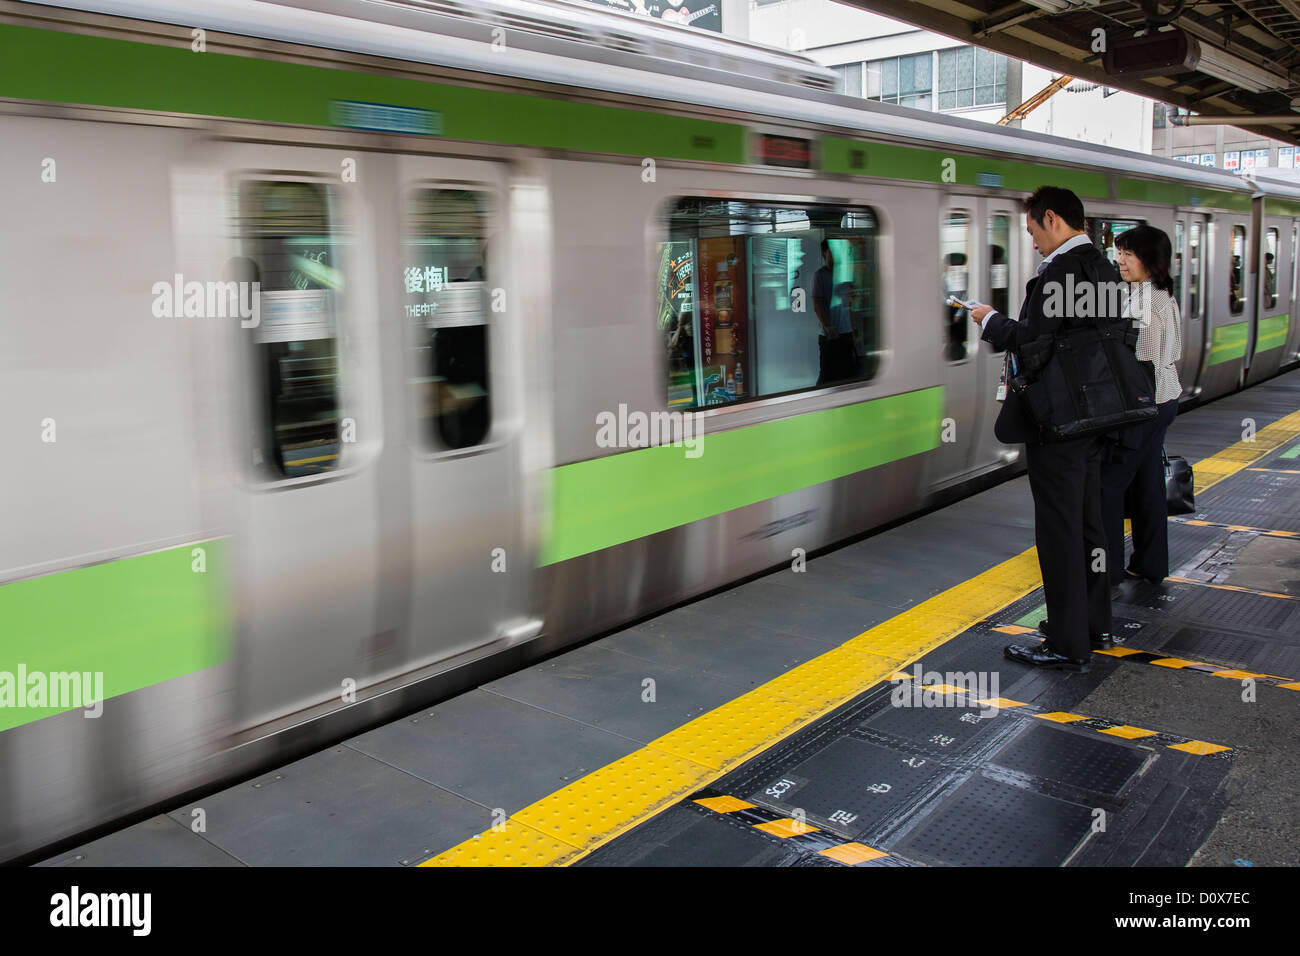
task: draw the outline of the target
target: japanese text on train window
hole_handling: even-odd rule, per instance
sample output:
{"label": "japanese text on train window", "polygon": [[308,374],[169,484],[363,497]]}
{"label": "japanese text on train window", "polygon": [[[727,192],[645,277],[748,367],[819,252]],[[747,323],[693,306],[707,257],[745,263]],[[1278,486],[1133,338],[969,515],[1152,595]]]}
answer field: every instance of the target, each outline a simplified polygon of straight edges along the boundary
{"label": "japanese text on train window", "polygon": [[401,275],[392,277],[399,285],[404,318],[411,329],[414,354],[412,385],[421,443],[433,450],[458,449],[482,444],[488,436],[491,420],[489,385],[489,297],[487,265],[489,207],[485,195],[470,190],[422,188],[408,194],[407,230],[402,247]]}

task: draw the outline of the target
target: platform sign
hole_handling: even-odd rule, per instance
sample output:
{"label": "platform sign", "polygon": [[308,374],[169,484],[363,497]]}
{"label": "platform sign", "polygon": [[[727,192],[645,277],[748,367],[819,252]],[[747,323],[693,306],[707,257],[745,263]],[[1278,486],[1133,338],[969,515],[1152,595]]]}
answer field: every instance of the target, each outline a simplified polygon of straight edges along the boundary
{"label": "platform sign", "polygon": [[1237,171],[1240,167],[1240,155],[1239,151],[1227,151],[1224,155],[1224,168],[1227,170]]}
{"label": "platform sign", "polygon": [[338,127],[385,132],[440,136],[443,132],[442,114],[435,111],[418,108],[354,101],[333,100],[330,105],[331,124]]}

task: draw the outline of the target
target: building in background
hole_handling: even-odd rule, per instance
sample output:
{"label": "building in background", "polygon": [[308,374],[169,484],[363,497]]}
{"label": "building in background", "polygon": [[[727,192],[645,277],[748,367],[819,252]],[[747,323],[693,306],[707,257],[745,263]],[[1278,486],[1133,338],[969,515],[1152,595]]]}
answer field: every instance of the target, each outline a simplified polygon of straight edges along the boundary
{"label": "building in background", "polygon": [[[1056,78],[1050,71],[891,19],[828,0],[753,0],[748,23],[750,41],[797,50],[836,71],[839,89],[846,94],[994,123]],[[1146,98],[1077,80],[1012,126],[1147,153],[1152,145],[1152,102]]]}
{"label": "building in background", "polygon": [[1240,173],[1256,169],[1296,169],[1296,147],[1260,136],[1251,130],[1228,126],[1173,126],[1168,117],[1174,115],[1186,115],[1188,110],[1157,103],[1153,119],[1153,154],[1180,161],[1226,169]]}
{"label": "building in background", "polygon": [[[584,0],[589,3],[721,33],[736,38],[797,51],[834,70],[840,93],[993,123],[1046,87],[1057,76],[1048,70],[832,0]],[[1077,79],[1011,126],[1238,172],[1262,169],[1300,170],[1295,147],[1231,126],[1174,127],[1167,117],[1188,111]]]}

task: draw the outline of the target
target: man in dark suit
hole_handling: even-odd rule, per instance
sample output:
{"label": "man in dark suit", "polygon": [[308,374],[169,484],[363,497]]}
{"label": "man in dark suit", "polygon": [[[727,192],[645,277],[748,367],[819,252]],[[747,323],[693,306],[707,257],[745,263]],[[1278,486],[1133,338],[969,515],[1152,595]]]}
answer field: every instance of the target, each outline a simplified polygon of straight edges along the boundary
{"label": "man in dark suit", "polygon": [[[995,435],[1005,443],[1025,443],[1029,482],[1034,503],[1036,544],[1048,617],[1041,626],[1046,638],[1040,643],[1027,642],[1006,647],[1006,657],[1034,666],[1086,671],[1091,648],[1112,646],[1109,577],[1104,566],[1107,544],[1101,509],[1100,460],[1101,440],[1096,437],[1043,444],[1019,392],[1008,392],[995,426]],[[1028,283],[1018,320],[1012,320],[985,304],[971,310],[972,319],[982,325],[982,338],[999,351],[1009,350],[1019,360],[1023,346],[1068,324],[1085,324],[1092,316],[1069,318],[1074,302],[1062,302],[1062,290],[1077,289],[1091,281],[1088,271],[1104,282],[1120,282],[1118,271],[1086,237],[1083,205],[1075,194],[1065,188],[1044,186],[1023,202],[1026,228],[1043,259],[1036,277]],[[1050,296],[1055,296],[1054,305],[1044,308]]]}

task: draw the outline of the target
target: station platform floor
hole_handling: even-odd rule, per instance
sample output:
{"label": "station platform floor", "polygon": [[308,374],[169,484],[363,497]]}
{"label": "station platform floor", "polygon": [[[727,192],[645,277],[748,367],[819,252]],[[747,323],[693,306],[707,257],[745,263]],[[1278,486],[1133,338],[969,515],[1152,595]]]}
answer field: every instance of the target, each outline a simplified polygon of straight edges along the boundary
{"label": "station platform floor", "polygon": [[1198,511],[1170,521],[1171,576],[1162,586],[1127,584],[1113,606],[1124,644],[1095,654],[1087,673],[1041,672],[1005,659],[1001,651],[1044,618],[1027,480],[1023,476],[870,537],[660,615],[258,777],[45,860],[45,866],[184,865],[577,865],[581,866],[1292,865],[1300,863],[1300,416],[1300,371],[1180,415],[1165,446],[1195,463]]}

